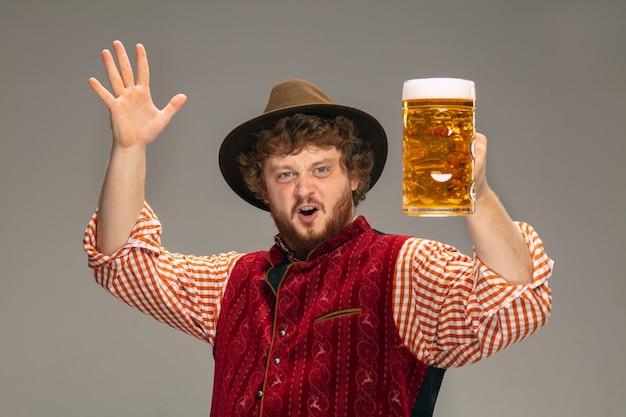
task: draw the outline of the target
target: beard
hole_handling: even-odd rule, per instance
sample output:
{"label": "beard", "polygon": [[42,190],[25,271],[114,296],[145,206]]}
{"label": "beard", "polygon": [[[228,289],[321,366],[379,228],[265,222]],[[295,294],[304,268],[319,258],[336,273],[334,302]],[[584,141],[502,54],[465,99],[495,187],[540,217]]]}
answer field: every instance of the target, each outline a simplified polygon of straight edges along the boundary
{"label": "beard", "polygon": [[316,204],[322,212],[326,213],[325,205],[318,201],[312,198],[297,201],[290,213],[281,212],[275,210],[270,203],[270,211],[279,232],[284,241],[291,250],[295,252],[296,256],[301,259],[305,258],[312,250],[330,239],[342,231],[352,220],[354,213],[352,194],[348,189],[336,203],[332,209],[332,212],[321,230],[317,231],[311,226],[307,226],[305,230],[301,231],[296,228],[292,219],[297,215],[297,207],[303,204]]}

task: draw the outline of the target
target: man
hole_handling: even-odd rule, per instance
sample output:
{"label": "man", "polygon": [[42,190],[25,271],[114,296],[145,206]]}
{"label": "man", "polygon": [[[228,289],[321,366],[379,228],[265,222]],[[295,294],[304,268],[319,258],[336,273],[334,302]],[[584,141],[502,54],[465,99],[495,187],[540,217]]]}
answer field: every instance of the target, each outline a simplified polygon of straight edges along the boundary
{"label": "man", "polygon": [[92,218],[83,241],[98,283],[123,301],[165,323],[214,345],[215,375],[212,416],[297,416],[431,415],[444,369],[478,361],[532,334],[548,320],[552,300],[547,281],[553,267],[535,231],[527,224],[513,222],[487,183],[485,173],[486,137],[476,134],[476,212],[466,218],[475,251],[473,259],[444,244],[414,237],[376,233],[362,216],[355,216],[355,207],[380,177],[388,148],[384,131],[375,118],[360,110],[334,103],[318,87],[298,79],[276,84],[263,114],[238,126],[225,139],[220,150],[219,164],[226,181],[245,201],[270,212],[279,232],[270,250],[248,254],[232,253],[201,257],[170,253],[160,243],[161,224],[144,198],[146,147],[156,138],[187,98],[177,95],[160,111],[150,98],[148,61],[143,47],[137,44],[137,80],[122,43],[113,43],[119,64],[118,69],[109,50],[102,51],[112,93],[91,77],[90,85],[110,109],[113,143],[97,213]]}

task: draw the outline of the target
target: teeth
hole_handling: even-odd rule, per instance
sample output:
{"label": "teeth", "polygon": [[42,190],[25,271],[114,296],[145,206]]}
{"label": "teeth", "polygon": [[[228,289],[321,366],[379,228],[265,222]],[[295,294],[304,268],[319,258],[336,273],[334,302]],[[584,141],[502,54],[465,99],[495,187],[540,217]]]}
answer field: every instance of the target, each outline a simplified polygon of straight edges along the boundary
{"label": "teeth", "polygon": [[305,206],[307,207],[302,207],[300,210],[301,213],[305,214],[309,214],[316,210],[316,208],[312,206]]}

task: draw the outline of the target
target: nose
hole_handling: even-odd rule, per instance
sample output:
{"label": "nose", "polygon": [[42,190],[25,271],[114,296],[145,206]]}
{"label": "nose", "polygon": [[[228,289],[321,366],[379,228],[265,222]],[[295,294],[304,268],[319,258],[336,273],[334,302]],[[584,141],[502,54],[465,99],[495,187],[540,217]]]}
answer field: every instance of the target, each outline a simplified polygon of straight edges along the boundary
{"label": "nose", "polygon": [[300,175],[297,180],[295,190],[294,190],[296,197],[300,198],[304,198],[308,197],[314,193],[314,187],[313,180],[306,175]]}

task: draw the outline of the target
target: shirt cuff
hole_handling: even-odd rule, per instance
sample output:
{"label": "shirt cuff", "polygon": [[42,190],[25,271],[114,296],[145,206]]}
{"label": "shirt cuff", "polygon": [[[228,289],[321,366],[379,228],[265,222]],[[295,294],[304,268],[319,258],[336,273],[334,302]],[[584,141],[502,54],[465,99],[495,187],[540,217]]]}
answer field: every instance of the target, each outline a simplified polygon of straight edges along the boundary
{"label": "shirt cuff", "polygon": [[144,201],[144,205],[132,230],[126,244],[111,255],[107,255],[99,251],[96,247],[97,225],[97,221],[98,209],[94,212],[85,231],[83,241],[83,248],[88,256],[88,266],[95,269],[106,265],[118,258],[126,256],[133,248],[141,248],[149,252],[153,252],[157,257],[160,252],[162,225],[148,203]]}
{"label": "shirt cuff", "polygon": [[525,222],[516,222],[527,243],[533,263],[533,280],[530,284],[522,285],[511,285],[504,279],[491,270],[477,258],[476,266],[478,279],[475,284],[475,293],[484,313],[489,317],[493,315],[502,308],[509,308],[515,300],[525,296],[546,298],[549,303],[550,293],[547,280],[552,274],[554,261],[548,257],[542,242],[534,228]]}

